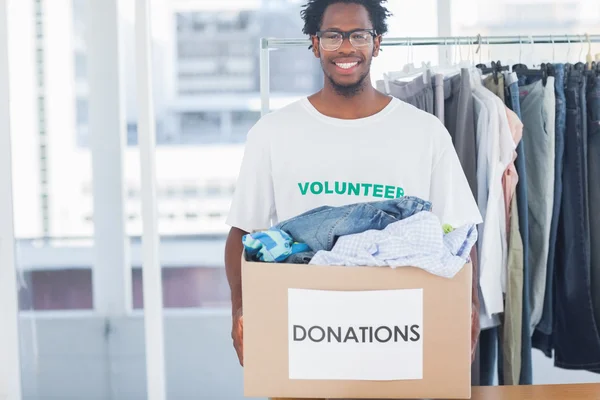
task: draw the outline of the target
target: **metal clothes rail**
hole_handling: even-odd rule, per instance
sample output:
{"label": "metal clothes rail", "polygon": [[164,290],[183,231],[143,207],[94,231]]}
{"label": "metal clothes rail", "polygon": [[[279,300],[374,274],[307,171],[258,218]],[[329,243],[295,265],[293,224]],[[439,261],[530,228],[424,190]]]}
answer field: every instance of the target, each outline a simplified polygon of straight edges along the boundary
{"label": "metal clothes rail", "polygon": [[[554,35],[532,36],[484,36],[428,37],[409,37],[383,38],[381,46],[439,46],[488,45],[559,44],[583,44],[600,43],[600,35]],[[292,47],[308,47],[311,43],[310,39],[261,38],[260,63],[261,116],[267,114],[270,108],[269,104],[270,88],[269,71],[269,54],[270,50]]]}

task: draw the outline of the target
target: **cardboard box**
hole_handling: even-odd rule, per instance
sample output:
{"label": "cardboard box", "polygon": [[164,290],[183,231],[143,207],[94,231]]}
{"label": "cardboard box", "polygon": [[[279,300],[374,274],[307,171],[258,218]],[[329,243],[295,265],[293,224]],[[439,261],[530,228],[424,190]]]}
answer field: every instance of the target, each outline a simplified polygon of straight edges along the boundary
{"label": "cardboard box", "polygon": [[452,279],[443,278],[414,267],[389,268],[385,267],[342,267],[250,262],[243,258],[242,269],[244,323],[244,395],[249,397],[292,398],[349,398],[388,399],[426,398],[469,399],[471,394],[471,293],[472,269],[469,263]]}

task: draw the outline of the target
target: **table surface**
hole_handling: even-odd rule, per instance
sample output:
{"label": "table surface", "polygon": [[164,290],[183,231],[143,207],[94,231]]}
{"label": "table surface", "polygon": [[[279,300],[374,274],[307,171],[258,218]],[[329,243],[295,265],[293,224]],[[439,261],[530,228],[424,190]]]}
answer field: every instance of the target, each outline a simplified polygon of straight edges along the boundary
{"label": "table surface", "polygon": [[574,384],[572,385],[563,384],[559,385],[537,385],[507,386],[473,387],[471,400],[543,400],[600,400],[600,384]]}
{"label": "table surface", "polygon": [[[600,400],[600,384],[562,384],[558,385],[534,385],[512,386],[501,386],[473,387],[471,400]],[[307,399],[275,398],[271,398],[271,400],[305,400]],[[313,399],[316,400],[325,400],[323,399]]]}

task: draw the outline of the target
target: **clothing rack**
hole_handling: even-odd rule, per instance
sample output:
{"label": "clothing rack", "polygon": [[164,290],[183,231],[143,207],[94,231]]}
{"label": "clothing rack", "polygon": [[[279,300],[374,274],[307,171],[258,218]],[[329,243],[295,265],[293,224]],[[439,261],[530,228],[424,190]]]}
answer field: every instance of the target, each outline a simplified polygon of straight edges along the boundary
{"label": "clothing rack", "polygon": [[[421,37],[413,38],[409,37],[383,38],[381,46],[443,46],[454,45],[459,46],[466,45],[475,46],[489,45],[558,44],[583,44],[600,43],[600,35],[563,35],[523,36],[496,36],[482,37],[481,35],[475,36],[440,37]],[[261,38],[260,63],[261,116],[267,114],[270,108],[269,103],[270,90],[269,71],[269,51],[283,48],[309,46],[311,43],[310,39]]]}

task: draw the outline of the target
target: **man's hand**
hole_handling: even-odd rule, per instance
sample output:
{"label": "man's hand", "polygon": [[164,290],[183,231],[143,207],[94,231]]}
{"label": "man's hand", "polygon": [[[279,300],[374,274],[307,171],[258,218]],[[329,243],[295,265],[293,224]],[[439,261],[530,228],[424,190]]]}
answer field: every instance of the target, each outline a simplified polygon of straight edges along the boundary
{"label": "man's hand", "polygon": [[240,365],[243,366],[243,315],[242,308],[239,309],[233,313],[232,320],[232,330],[231,334],[233,341],[234,347],[236,351]]}
{"label": "man's hand", "polygon": [[471,362],[474,362],[480,331],[479,317],[479,313],[478,309],[475,304],[472,305],[471,324]]}

